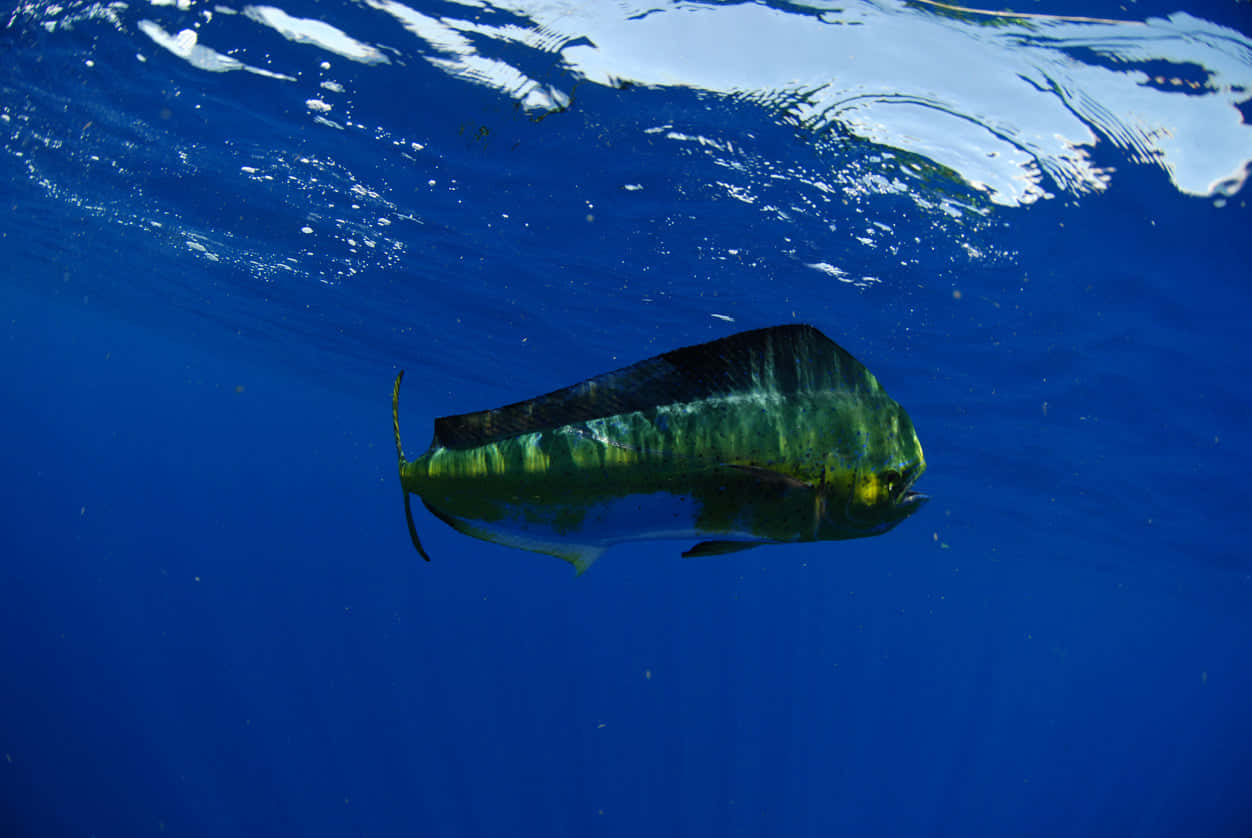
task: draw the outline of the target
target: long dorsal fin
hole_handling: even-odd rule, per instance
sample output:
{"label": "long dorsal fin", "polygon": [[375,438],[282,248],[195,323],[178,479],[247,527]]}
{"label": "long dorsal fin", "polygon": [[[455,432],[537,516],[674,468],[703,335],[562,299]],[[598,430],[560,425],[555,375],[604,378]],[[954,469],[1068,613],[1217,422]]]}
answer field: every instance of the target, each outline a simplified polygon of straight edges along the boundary
{"label": "long dorsal fin", "polygon": [[865,366],[815,328],[807,325],[785,325],[740,333],[703,344],[678,349],[532,399],[491,410],[440,418],[435,421],[435,442],[450,449],[465,449],[512,437],[575,423],[677,403],[747,392],[775,392],[781,394],[829,389],[858,391],[879,386]]}

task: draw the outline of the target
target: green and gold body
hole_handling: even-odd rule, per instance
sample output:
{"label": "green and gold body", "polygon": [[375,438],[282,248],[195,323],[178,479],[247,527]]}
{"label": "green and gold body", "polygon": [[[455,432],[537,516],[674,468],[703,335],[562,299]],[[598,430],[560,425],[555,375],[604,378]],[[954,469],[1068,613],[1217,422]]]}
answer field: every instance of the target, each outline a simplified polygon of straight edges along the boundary
{"label": "green and gold body", "polygon": [[[410,463],[398,449],[404,495],[417,494],[432,513],[461,532],[482,539],[557,556],[584,570],[610,545],[631,540],[696,538],[702,542],[684,555],[726,553],[763,544],[855,538],[884,532],[921,506],[926,498],[908,490],[926,466],[910,418],[859,362],[811,326],[789,326],[753,331],[672,352],[537,398],[494,410],[437,419],[434,441],[426,453]],[[410,530],[416,547],[425,555],[410,518]],[[398,412],[398,376],[392,407]]]}

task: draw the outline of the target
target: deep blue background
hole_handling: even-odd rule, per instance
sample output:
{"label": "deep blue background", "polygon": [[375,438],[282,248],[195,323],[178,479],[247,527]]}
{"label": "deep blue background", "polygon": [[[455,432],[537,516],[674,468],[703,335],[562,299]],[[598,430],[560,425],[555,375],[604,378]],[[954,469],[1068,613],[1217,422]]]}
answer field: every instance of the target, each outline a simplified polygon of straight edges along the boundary
{"label": "deep blue background", "polygon": [[[879,201],[921,252],[911,266],[849,254],[885,282],[858,289],[769,254],[787,234],[804,262],[841,245],[823,222],[776,224],[699,191],[714,169],[640,133],[605,135],[637,114],[756,135],[760,153],[817,165],[830,157],[751,107],[676,92],[584,90],[577,108],[535,123],[490,92],[422,75],[446,110],[424,139],[434,161],[373,160],[368,143],[334,145],[296,109],[266,102],[242,74],[208,77],[171,59],[154,69],[234,114],[229,121],[178,124],[183,111],[154,117],[128,43],[100,42],[94,56],[128,69],[60,105],[149,118],[200,150],[198,187],[137,166],[114,184],[74,156],[42,163],[58,190],[30,175],[31,151],[0,157],[0,302],[5,350],[0,459],[0,833],[16,835],[1143,835],[1247,836],[1252,830],[1252,565],[1248,545],[1248,213],[1243,193],[1224,203],[1180,195],[1161,172],[1101,150],[1119,171],[1108,192],[999,211],[970,229],[911,227],[910,210]],[[394,370],[408,368],[401,419],[408,449],[421,450],[432,417],[510,402],[684,344],[790,319],[812,322],[863,360],[911,414],[927,454],[929,507],[886,537],[681,561],[682,543],[616,547],[579,579],[561,561],[470,541],[422,513],[417,522],[434,563],[420,563],[404,531],[388,412]],[[354,261],[338,240],[309,242],[292,228],[290,195],[240,191],[209,166],[222,140],[315,155],[331,150],[338,171],[371,172],[403,210],[412,200],[425,221],[394,260]],[[4,48],[22,59],[4,91],[41,104],[92,32],[61,42],[10,25]],[[160,213],[169,230],[180,213],[226,257],[218,263],[132,219]],[[424,121],[365,86],[355,107],[387,114],[396,137]],[[302,248],[300,272],[264,273],[254,262]],[[962,262],[944,231],[1000,255]],[[648,177],[691,180],[678,207]],[[1239,27],[1237,3],[1192,13]],[[409,199],[436,177],[458,189]]]}

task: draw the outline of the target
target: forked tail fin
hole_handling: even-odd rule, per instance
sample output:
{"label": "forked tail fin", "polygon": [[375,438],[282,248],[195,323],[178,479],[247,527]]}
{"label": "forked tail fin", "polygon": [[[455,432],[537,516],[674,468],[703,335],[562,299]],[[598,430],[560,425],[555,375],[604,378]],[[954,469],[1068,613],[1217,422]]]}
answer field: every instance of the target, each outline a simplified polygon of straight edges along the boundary
{"label": "forked tail fin", "polygon": [[393,393],[393,428],[402,486],[406,519],[411,540],[416,549],[425,561],[429,562],[430,558],[424,549],[419,539],[411,513],[411,505],[408,491],[404,489],[403,481],[406,462],[403,452],[400,438],[398,414],[398,401],[400,386],[404,373],[402,369],[398,374],[394,384]]}

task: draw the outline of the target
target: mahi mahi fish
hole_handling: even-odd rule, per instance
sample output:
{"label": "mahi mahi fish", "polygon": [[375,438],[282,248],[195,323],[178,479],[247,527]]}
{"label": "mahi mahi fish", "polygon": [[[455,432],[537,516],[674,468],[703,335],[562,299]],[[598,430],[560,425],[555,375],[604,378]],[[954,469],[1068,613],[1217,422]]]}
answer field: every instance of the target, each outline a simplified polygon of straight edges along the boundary
{"label": "mahi mahi fish", "polygon": [[436,419],[431,447],[416,460],[406,460],[400,443],[398,401],[402,370],[393,388],[393,424],[409,533],[416,550],[429,562],[413,521],[409,495],[415,493],[434,516],[470,537],[562,558],[581,574],[611,545],[635,540],[699,539],[683,556],[717,555],[772,544],[848,539],[883,534],[925,504],[927,497],[910,489],[926,466],[911,418],[860,362],[813,326],[787,325],[741,333],[669,352],[529,400],[495,409]]}

